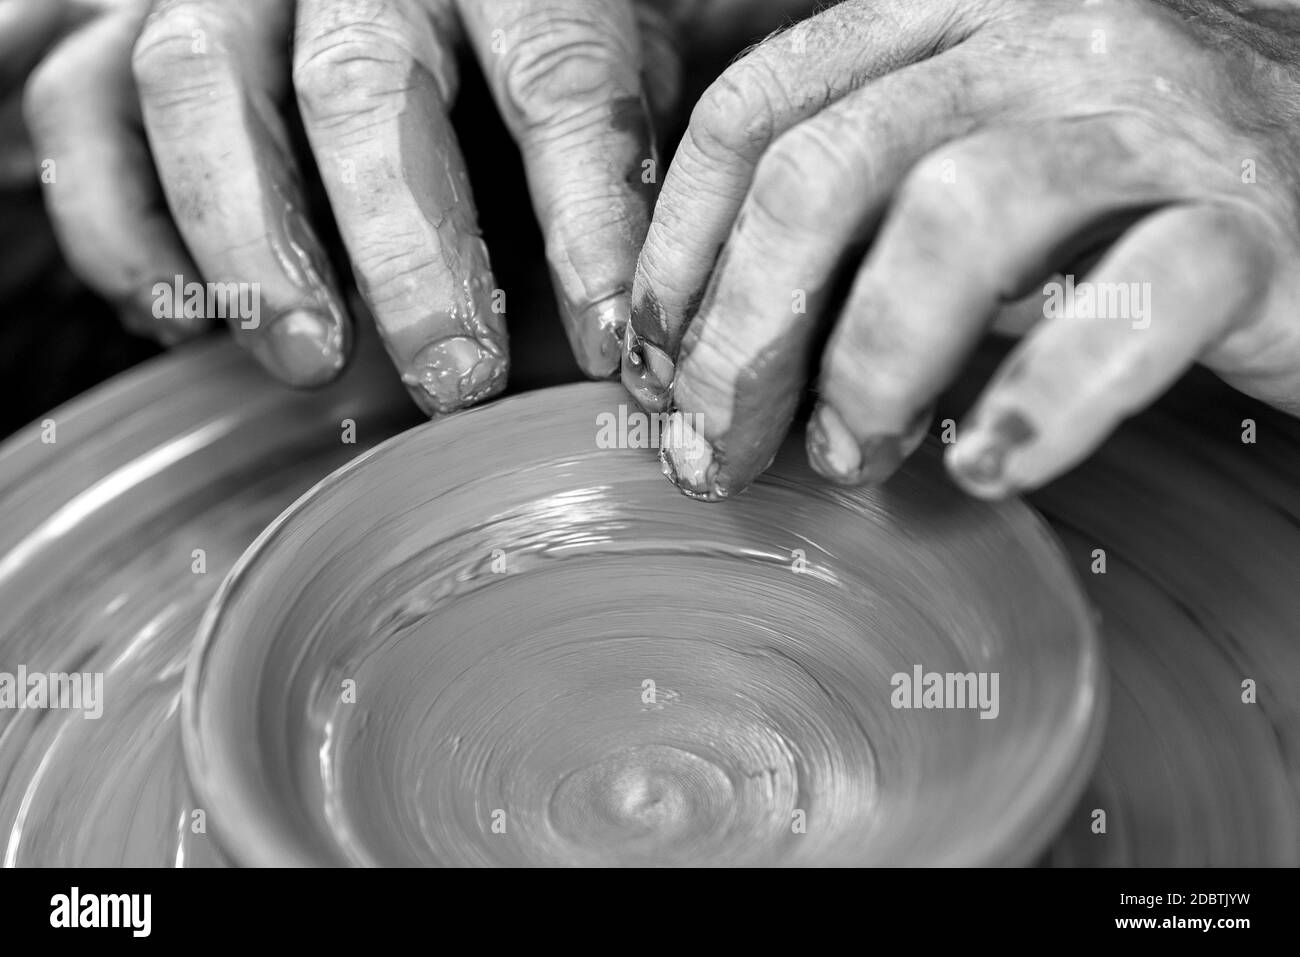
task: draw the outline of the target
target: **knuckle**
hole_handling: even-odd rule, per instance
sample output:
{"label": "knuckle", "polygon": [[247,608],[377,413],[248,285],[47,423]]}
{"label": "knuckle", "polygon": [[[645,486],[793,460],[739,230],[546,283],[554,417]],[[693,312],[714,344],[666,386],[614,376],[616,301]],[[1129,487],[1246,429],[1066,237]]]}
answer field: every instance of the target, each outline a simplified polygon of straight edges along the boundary
{"label": "knuckle", "polygon": [[1166,144],[1173,138],[1166,132],[1161,131],[1155,117],[1143,112],[1121,109],[1106,116],[1104,121],[1093,125],[1096,134],[1081,139],[1080,148],[1089,151],[1084,155],[1085,162],[1099,162],[1122,163],[1126,170],[1139,170],[1146,174],[1146,167],[1159,160],[1162,144]]}
{"label": "knuckle", "polygon": [[940,238],[963,225],[978,222],[981,192],[976,186],[976,177],[955,156],[933,153],[921,159],[903,179],[895,201],[895,217],[906,222],[909,228],[925,236]]}
{"label": "knuckle", "polygon": [[955,185],[959,182],[957,156],[937,151],[923,156],[904,177],[899,188],[899,201],[909,206],[930,207],[939,205],[940,191],[936,188],[942,185]]}
{"label": "knuckle", "polygon": [[1200,213],[1202,235],[1213,238],[1217,254],[1217,265],[1224,273],[1224,281],[1236,284],[1242,288],[1260,288],[1267,284],[1279,260],[1278,250],[1284,248],[1282,237],[1265,211],[1234,204],[1208,204]]}
{"label": "knuckle", "polygon": [[564,203],[553,208],[543,228],[547,257],[562,274],[566,268],[565,264],[581,249],[605,248],[626,243],[630,248],[629,236],[640,230],[638,222],[633,220],[634,211],[622,203],[612,202],[605,190],[573,190],[569,191]]}
{"label": "knuckle", "polygon": [[1216,236],[1226,245],[1248,248],[1259,240],[1259,229],[1257,224],[1252,223],[1253,217],[1243,209],[1235,208],[1225,205],[1211,204],[1198,211],[1198,217],[1206,234]]}
{"label": "knuckle", "polygon": [[851,171],[842,142],[827,130],[824,123],[810,122],[796,127],[781,135],[762,157],[756,169],[751,194],[752,205],[768,220],[782,227],[824,229],[840,218],[839,211],[847,209],[844,186]]}
{"label": "knuckle", "polygon": [[317,122],[339,117],[362,115],[375,107],[385,95],[407,90],[411,83],[412,60],[403,54],[401,42],[384,30],[368,27],[350,26],[317,37],[303,46],[295,56],[292,79],[298,102],[306,120]]}
{"label": "knuckle", "polygon": [[1188,38],[1186,21],[1175,11],[1141,0],[1113,0],[1103,8],[1076,10],[1067,15],[1066,23],[1089,39],[1097,51],[1119,56],[1121,63],[1136,64],[1149,71],[1153,62],[1163,60],[1177,49],[1179,57],[1195,54],[1196,44],[1185,42]]}
{"label": "knuckle", "polygon": [[775,135],[776,111],[771,93],[773,80],[767,67],[761,65],[756,53],[751,55],[728,69],[706,89],[693,110],[688,127],[693,141],[707,159],[726,162],[737,156],[752,160],[768,147]]}
{"label": "knuckle", "polygon": [[611,30],[597,23],[555,23],[552,19],[546,29],[533,29],[521,24],[523,38],[507,46],[499,66],[501,94],[510,119],[525,129],[543,126],[606,101],[613,90],[621,86],[620,78],[631,60],[629,53]]}
{"label": "knuckle", "polygon": [[136,84],[142,96],[151,97],[174,94],[203,85],[211,75],[218,47],[212,42],[223,29],[224,18],[220,10],[204,0],[178,0],[157,8],[146,21],[133,47],[131,65]]}
{"label": "knuckle", "polygon": [[1017,282],[1009,272],[1007,257],[971,254],[990,236],[996,236],[1005,219],[1000,200],[1019,187],[1012,169],[975,147],[962,154],[931,154],[920,161],[902,182],[886,227],[892,240],[886,247],[890,262],[906,257],[912,269],[920,265],[987,290],[1014,297],[1012,289]]}
{"label": "knuckle", "polygon": [[398,235],[375,241],[355,255],[355,265],[368,301],[377,312],[383,315],[426,303],[428,290],[439,285],[437,281],[441,272],[437,261],[427,246],[427,239],[415,234]]}

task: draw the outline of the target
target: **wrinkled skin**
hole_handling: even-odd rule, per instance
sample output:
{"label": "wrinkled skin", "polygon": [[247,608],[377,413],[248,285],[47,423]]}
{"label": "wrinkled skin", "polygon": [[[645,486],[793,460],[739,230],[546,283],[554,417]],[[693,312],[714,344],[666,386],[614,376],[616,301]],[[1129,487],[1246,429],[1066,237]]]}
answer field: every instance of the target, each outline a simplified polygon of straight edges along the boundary
{"label": "wrinkled skin", "polygon": [[[768,465],[812,377],[819,396],[807,432],[809,460],[825,477],[840,483],[883,482],[922,441],[934,401],[995,321],[1015,325],[1026,333],[957,430],[946,460],[953,477],[975,495],[996,497],[1041,485],[1086,457],[1125,417],[1152,401],[1196,360],[1234,387],[1292,413],[1300,412],[1300,4],[1189,0],[848,0],[771,38],[728,68],[699,101],[664,183],[637,269],[623,364],[624,381],[646,409],[676,409],[704,425],[664,455],[666,470],[686,493],[711,501],[738,493]],[[1086,296],[1059,308],[1066,286]]]}
{"label": "wrinkled skin", "polygon": [[310,167],[319,175],[357,286],[413,399],[429,414],[452,411],[489,397],[504,387],[508,368],[504,291],[496,288],[459,147],[448,118],[466,55],[478,60],[504,122],[520,146],[567,333],[579,365],[594,378],[617,374],[633,271],[660,178],[652,130],[679,100],[683,37],[698,41],[779,24],[796,2],[634,0],[0,0],[0,61],[6,66],[5,93],[20,86],[35,159],[53,172],[42,180],[49,211],[69,263],[90,285],[117,304],[131,328],[169,343],[200,333],[213,317],[174,301],[175,276],[239,291],[245,307],[256,283],[257,313],[214,298],[236,336],[274,376],[306,388],[332,380],[346,364],[353,330],[344,278],[332,268],[323,226],[307,198]]}

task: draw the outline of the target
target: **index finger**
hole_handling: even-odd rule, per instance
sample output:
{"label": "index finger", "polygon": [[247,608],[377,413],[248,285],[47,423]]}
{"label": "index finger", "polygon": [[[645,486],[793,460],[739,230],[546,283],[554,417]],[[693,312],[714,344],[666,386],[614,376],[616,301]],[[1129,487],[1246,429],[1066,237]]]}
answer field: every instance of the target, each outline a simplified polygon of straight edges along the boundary
{"label": "index finger", "polygon": [[505,121],[520,145],[565,325],[578,363],[590,377],[610,377],[618,371],[622,336],[630,315],[630,292],[636,256],[644,239],[659,178],[651,122],[641,78],[643,69],[675,72],[676,63],[645,63],[636,14],[627,0],[459,0],[464,23]]}

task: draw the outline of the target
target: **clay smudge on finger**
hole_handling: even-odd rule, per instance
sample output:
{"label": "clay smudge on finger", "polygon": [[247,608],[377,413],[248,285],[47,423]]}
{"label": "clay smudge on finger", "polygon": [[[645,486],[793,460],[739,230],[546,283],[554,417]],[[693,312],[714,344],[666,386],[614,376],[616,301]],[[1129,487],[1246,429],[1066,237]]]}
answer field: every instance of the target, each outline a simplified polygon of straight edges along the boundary
{"label": "clay smudge on finger", "polygon": [[245,106],[246,128],[260,150],[275,156],[275,161],[262,164],[265,221],[272,227],[267,235],[268,245],[283,274],[297,294],[297,304],[281,304],[282,311],[250,333],[241,329],[254,353],[288,383],[302,387],[317,388],[334,380],[345,366],[352,349],[351,327],[330,260],[306,215],[306,202],[298,179],[297,166],[287,146],[274,132],[262,113],[269,107],[250,97]]}
{"label": "clay smudge on finger", "polygon": [[621,289],[598,302],[585,304],[569,299],[564,292],[562,282],[555,268],[550,269],[553,288],[556,292],[560,316],[572,350],[583,372],[591,378],[611,378],[618,374],[623,351],[624,334],[629,325],[630,305],[627,292]]}
{"label": "clay smudge on finger", "polygon": [[418,383],[436,412],[445,413],[477,403],[501,390],[504,386],[504,379],[501,373],[501,357],[487,350],[478,340],[463,336],[454,336],[439,340],[427,346],[417,356],[412,368],[418,369]]}
{"label": "clay smudge on finger", "polygon": [[606,181],[617,186],[611,202],[621,231],[620,240],[604,249],[593,259],[591,249],[558,248],[561,239],[553,233],[548,238],[548,259],[561,318],[574,353],[583,371],[592,378],[617,378],[625,352],[624,334],[631,320],[630,294],[637,255],[645,239],[660,181],[659,158],[645,96],[626,96],[610,102],[604,124],[609,146]]}
{"label": "clay smudge on finger", "polygon": [[[435,77],[419,62],[411,66],[407,99],[399,119],[399,172],[433,233],[435,268],[446,285],[426,320],[403,329],[386,327],[386,343],[415,401],[427,414],[449,412],[480,401],[504,390],[508,375],[508,345],[503,310],[499,310],[487,246],[482,238],[465,163],[447,114],[447,106]],[[432,328],[444,334],[431,342],[425,338]]]}
{"label": "clay smudge on finger", "polygon": [[[744,226],[738,216],[730,241],[724,244],[715,263],[696,316],[683,335],[672,394],[677,407],[706,412],[705,430],[718,466],[710,494],[719,498],[740,493],[770,466],[800,408],[806,385],[813,373],[812,359],[824,346],[823,330],[830,290],[826,280],[799,285],[806,297],[800,314],[754,308],[736,276],[727,277],[733,251],[746,248],[736,238]],[[718,396],[726,396],[725,408],[699,408],[703,403],[721,404]],[[752,262],[737,263],[738,274],[755,266]]]}
{"label": "clay smudge on finger", "polygon": [[718,490],[716,482],[719,464],[714,448],[691,421],[694,417],[675,411],[669,414],[668,425],[660,449],[661,470],[671,483],[687,496],[701,501],[717,502],[727,497]]}
{"label": "clay smudge on finger", "polygon": [[664,411],[669,404],[671,386],[675,370],[675,364],[672,359],[662,348],[638,335],[630,323],[624,333],[622,367],[622,379],[624,386],[644,411],[655,413]]}
{"label": "clay smudge on finger", "polygon": [[[684,488],[671,473],[670,478],[684,492],[709,501],[719,500],[741,492],[769,467],[788,431],[801,402],[804,387],[809,375],[811,345],[805,329],[794,326],[763,349],[738,373],[733,373],[730,409],[720,411],[690,407],[689,411],[700,413],[715,468],[710,474],[707,488]],[[690,358],[699,339],[699,327],[693,326],[683,342],[679,366]],[[682,396],[674,395],[679,408],[683,408]],[[692,377],[700,375],[698,370],[692,370]]]}
{"label": "clay smudge on finger", "polygon": [[1010,494],[1014,489],[1006,475],[1008,458],[1017,450],[1033,442],[1038,434],[1036,427],[1022,414],[1016,411],[1003,411],[994,417],[991,424],[987,426],[978,421],[968,434],[952,447],[948,454],[948,463],[951,474],[969,493],[986,498],[997,498]]}
{"label": "clay smudge on finger", "polygon": [[640,275],[634,279],[634,288],[629,327],[635,331],[639,339],[654,345],[662,351],[670,353],[675,351],[677,343],[674,337],[669,335],[665,309],[656,294]]}
{"label": "clay smudge on finger", "polygon": [[645,96],[620,98],[612,104],[608,126],[611,131],[623,134],[633,143],[632,161],[627,165],[624,180],[631,194],[641,201],[642,233],[649,222],[658,193],[660,178],[658,150],[650,117],[649,106]]}
{"label": "clay smudge on finger", "polygon": [[[306,216],[300,173],[270,98],[257,90],[243,89],[238,102],[237,130],[252,148],[250,174],[256,177],[251,195],[238,211],[251,221],[237,224],[217,201],[235,199],[214,186],[214,177],[225,172],[198,156],[184,156],[168,199],[179,229],[230,237],[225,248],[213,249],[206,276],[170,277],[166,285],[206,281],[206,319],[226,318],[236,341],[285,384],[309,389],[331,382],[345,366],[351,346],[349,324],[329,259]],[[170,309],[176,314],[185,307],[174,300]]]}
{"label": "clay smudge on finger", "polygon": [[628,390],[647,411],[663,411],[670,403],[670,391],[683,335],[703,305],[713,277],[722,265],[725,246],[719,246],[704,286],[689,298],[680,316],[671,316],[659,297],[642,276],[638,276],[633,285],[633,300],[628,329],[635,336],[625,336],[622,367],[622,380]]}
{"label": "clay smudge on finger", "polygon": [[288,310],[272,320],[260,339],[265,340],[276,363],[293,382],[318,387],[332,381],[343,369],[352,351],[351,325],[340,297],[333,291],[336,287],[332,268],[326,255],[299,206],[286,202],[283,208],[283,233],[287,241],[288,255],[280,256],[286,267],[291,264],[308,288],[323,291],[314,296],[315,305]]}

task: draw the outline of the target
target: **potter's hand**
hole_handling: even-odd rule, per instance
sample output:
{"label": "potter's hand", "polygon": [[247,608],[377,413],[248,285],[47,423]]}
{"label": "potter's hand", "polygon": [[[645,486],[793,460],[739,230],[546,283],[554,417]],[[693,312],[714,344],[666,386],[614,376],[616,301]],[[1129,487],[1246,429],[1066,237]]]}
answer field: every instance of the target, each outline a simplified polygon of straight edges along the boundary
{"label": "potter's hand", "polygon": [[[1035,290],[1039,318],[980,398],[947,455],[949,470],[971,492],[990,497],[1041,484],[1081,460],[1127,415],[1150,402],[1197,358],[1236,388],[1295,413],[1300,403],[1300,4],[1264,11],[1245,3],[1027,0],[850,0],[766,42],[727,70],[696,106],[688,132],[668,172],[638,267],[623,367],[624,382],[647,407],[675,406],[696,429],[664,456],[687,493],[713,499],[740,491],[767,466],[791,420],[808,367],[820,355],[820,400],[807,431],[810,460],[823,475],[842,484],[884,480],[923,438],[931,404],[1003,304]],[[816,323],[844,266],[853,282],[825,341]],[[1075,282],[1074,268],[1096,262]]]}
{"label": "potter's hand", "polygon": [[[343,296],[304,200],[303,167],[315,160],[361,291],[412,394],[427,412],[452,410],[493,394],[505,384],[506,332],[460,151],[447,116],[458,85],[455,47],[463,40],[473,49],[522,152],[574,350],[583,368],[594,376],[614,374],[635,260],[649,217],[645,165],[652,157],[647,108],[666,106],[675,89],[677,71],[664,13],[620,0],[100,0],[101,11],[41,63],[26,86],[25,111],[39,157],[53,161],[44,189],[66,255],[82,276],[168,340],[191,334],[204,321],[159,302],[179,277],[227,286],[236,299],[224,307],[237,337],[278,377],[297,386],[327,383],[345,364],[350,332]],[[294,109],[301,115],[311,156],[293,150]],[[258,316],[248,314],[255,282]]]}

